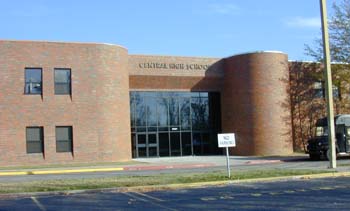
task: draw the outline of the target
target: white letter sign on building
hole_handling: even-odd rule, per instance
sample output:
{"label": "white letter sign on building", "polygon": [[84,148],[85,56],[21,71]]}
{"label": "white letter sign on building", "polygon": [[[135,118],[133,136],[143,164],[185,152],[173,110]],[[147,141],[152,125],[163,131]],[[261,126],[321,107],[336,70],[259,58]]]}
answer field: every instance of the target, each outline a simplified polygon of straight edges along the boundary
{"label": "white letter sign on building", "polygon": [[218,147],[222,148],[225,147],[234,147],[236,146],[235,139],[235,134],[233,133],[226,133],[222,134],[218,134]]}

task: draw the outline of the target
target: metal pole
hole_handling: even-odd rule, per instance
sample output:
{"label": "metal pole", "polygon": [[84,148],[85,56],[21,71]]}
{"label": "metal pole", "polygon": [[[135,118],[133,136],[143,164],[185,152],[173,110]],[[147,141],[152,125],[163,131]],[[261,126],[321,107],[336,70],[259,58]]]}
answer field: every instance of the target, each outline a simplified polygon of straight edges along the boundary
{"label": "metal pole", "polygon": [[226,164],[227,162],[227,167],[228,177],[231,178],[230,168],[229,155],[229,150],[227,146],[226,148],[226,162],[227,160]]}
{"label": "metal pole", "polygon": [[330,161],[330,168],[336,168],[336,160],[335,137],[334,119],[333,106],[333,97],[332,86],[331,67],[330,56],[329,43],[328,30],[327,17],[326,0],[320,0],[320,4],[322,23],[322,32],[323,40],[324,58],[325,78],[326,92],[327,112],[328,126],[329,136],[328,134],[329,150],[327,153],[328,154],[330,153],[329,157]]}

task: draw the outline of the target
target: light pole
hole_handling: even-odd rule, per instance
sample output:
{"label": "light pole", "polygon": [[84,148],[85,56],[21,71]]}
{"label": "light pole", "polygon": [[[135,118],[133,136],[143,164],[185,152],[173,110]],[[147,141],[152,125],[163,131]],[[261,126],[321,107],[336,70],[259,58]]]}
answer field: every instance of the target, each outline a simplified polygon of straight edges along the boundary
{"label": "light pole", "polygon": [[320,0],[320,4],[322,23],[323,48],[324,52],[324,66],[325,70],[324,72],[325,76],[326,94],[327,109],[328,129],[329,133],[328,137],[329,149],[327,155],[330,161],[330,168],[336,168],[336,160],[335,137],[334,119],[333,104],[333,97],[332,86],[331,67],[330,58],[329,41],[328,30],[327,17],[326,0]]}

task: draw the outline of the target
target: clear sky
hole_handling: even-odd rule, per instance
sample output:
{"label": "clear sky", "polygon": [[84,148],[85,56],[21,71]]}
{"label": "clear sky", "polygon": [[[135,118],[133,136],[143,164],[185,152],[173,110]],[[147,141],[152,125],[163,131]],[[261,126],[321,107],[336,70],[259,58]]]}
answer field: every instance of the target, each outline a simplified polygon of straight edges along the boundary
{"label": "clear sky", "polygon": [[[304,43],[312,44],[314,39],[321,36],[321,26],[319,0],[0,0],[0,39],[21,40],[37,40],[110,43],[126,46],[130,54],[190,56],[225,57],[241,53],[263,50],[275,50],[287,53],[290,60],[312,60],[304,54]],[[332,13],[331,3],[338,0],[328,0],[328,13]]]}

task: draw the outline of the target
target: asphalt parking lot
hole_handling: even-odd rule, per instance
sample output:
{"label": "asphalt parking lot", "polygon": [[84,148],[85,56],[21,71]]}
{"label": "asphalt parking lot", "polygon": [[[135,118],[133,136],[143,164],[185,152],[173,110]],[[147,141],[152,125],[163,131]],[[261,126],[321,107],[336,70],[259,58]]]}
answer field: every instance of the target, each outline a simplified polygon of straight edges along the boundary
{"label": "asphalt parking lot", "polygon": [[350,206],[350,177],[340,177],[336,178],[310,179],[267,182],[233,184],[229,185],[186,189],[169,190],[146,192],[128,192],[104,191],[64,194],[29,195],[4,199],[0,199],[0,210],[24,210],[28,211],[33,210],[82,210],[86,211],[91,210],[197,210],[286,210],[349,210]]}

